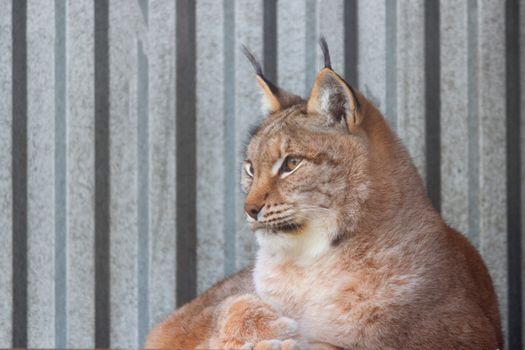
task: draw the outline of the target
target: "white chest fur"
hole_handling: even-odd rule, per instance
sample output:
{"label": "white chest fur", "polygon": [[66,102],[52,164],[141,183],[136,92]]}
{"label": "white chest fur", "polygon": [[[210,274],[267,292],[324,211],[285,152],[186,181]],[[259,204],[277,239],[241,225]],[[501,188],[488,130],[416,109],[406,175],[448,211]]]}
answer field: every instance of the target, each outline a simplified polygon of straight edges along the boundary
{"label": "white chest fur", "polygon": [[[277,310],[288,316],[300,321],[301,328],[306,329],[315,328],[319,317],[327,313],[334,307],[331,302],[336,296],[336,287],[333,283],[339,280],[340,274],[334,266],[337,262],[337,258],[334,254],[334,248],[330,246],[331,234],[330,227],[324,222],[311,225],[301,233],[296,235],[257,233],[257,237],[260,247],[254,272],[254,280],[257,293]],[[315,324],[311,323],[315,320]]]}
{"label": "white chest fur", "polygon": [[271,304],[273,308],[288,317],[295,319],[299,323],[300,331],[305,339],[321,340],[323,336],[327,336],[332,330],[325,329],[325,326],[331,324],[331,318],[338,313],[337,308],[337,301],[340,297],[339,284],[337,269],[333,265],[333,259],[327,255],[318,259],[310,265],[298,265],[292,262],[278,263],[264,257],[260,254],[254,272],[254,279],[257,293],[264,300]]}

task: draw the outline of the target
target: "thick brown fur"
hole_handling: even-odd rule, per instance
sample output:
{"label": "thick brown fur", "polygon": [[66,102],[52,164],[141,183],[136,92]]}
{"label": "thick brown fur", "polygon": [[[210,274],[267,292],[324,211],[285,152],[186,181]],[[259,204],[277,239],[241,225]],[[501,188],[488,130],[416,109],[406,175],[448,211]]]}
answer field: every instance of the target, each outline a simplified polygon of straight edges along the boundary
{"label": "thick brown fur", "polygon": [[194,300],[180,308],[164,321],[155,327],[150,333],[146,342],[145,347],[149,349],[193,349],[209,340],[212,334],[215,330],[215,322],[219,311],[217,307],[221,302],[232,296],[248,293],[253,293],[253,284],[251,280],[252,269],[246,269],[225,280],[218,283]]}
{"label": "thick brown fur", "polygon": [[[392,131],[379,111],[363,96],[352,89],[329,67],[320,71],[308,101],[300,101],[291,106],[280,104],[276,96],[269,96],[273,111],[261,124],[248,146],[241,184],[247,193],[245,209],[260,246],[252,276],[247,270],[216,286],[176,312],[150,334],[146,348],[193,348],[197,347],[298,348],[314,344],[350,349],[503,349],[503,344],[497,300],[489,274],[479,254],[462,235],[447,225],[428,200],[422,181],[406,150]],[[286,167],[292,156],[294,169]],[[264,94],[273,94],[269,89],[263,89]]]}

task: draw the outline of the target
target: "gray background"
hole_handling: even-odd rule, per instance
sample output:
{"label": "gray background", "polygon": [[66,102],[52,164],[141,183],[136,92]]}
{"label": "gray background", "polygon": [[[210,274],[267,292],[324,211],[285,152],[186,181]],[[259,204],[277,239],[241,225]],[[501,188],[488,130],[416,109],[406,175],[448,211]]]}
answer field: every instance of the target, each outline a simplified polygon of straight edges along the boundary
{"label": "gray background", "polygon": [[139,347],[149,328],[180,304],[253,260],[254,241],[244,222],[238,176],[247,130],[260,119],[259,94],[252,69],[238,48],[243,42],[263,61],[268,77],[296,93],[307,95],[321,63],[317,39],[322,32],[330,45],[334,68],[377,104],[407,146],[426,183],[432,201],[451,225],[464,232],[485,258],[498,293],[508,341],[512,349],[522,348],[522,258],[521,219],[524,215],[525,145],[525,68],[519,64],[525,62],[525,2],[490,0],[395,1],[389,0],[237,0],[144,0],[0,0],[0,347]]}

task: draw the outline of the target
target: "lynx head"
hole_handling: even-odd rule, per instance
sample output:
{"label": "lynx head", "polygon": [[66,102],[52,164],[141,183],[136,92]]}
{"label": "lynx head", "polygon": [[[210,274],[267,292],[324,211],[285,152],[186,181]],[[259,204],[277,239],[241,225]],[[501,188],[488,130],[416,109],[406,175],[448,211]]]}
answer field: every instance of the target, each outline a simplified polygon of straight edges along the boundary
{"label": "lynx head", "polygon": [[242,170],[242,187],[246,194],[244,210],[253,230],[264,239],[288,239],[307,235],[317,242],[321,237],[332,244],[353,230],[361,217],[361,208],[366,201],[369,193],[368,165],[369,161],[367,133],[363,127],[367,101],[331,69],[326,43],[322,38],[321,43],[325,57],[325,66],[317,75],[310,97],[306,100],[278,88],[265,78],[259,65],[251,53],[245,52],[257,71],[257,80],[263,92],[263,103],[268,115],[254,131],[248,145]]}

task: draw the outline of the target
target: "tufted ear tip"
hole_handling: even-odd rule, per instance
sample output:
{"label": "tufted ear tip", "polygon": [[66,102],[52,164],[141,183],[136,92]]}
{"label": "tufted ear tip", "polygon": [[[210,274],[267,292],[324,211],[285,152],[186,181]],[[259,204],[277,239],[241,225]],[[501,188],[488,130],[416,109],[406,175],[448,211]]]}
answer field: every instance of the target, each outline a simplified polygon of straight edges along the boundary
{"label": "tufted ear tip", "polygon": [[252,65],[257,75],[258,75],[262,76],[263,74],[262,67],[252,52],[243,44],[241,44],[241,49],[245,56],[249,61]]}
{"label": "tufted ear tip", "polygon": [[261,64],[257,60],[253,53],[252,54],[245,45],[240,45],[243,52],[254,68],[256,75],[256,79],[263,93],[262,100],[262,109],[264,113],[272,113],[284,109],[302,101],[303,99],[280,88],[275,85],[264,76]]}
{"label": "tufted ear tip", "polygon": [[330,55],[327,43],[325,38],[323,37],[325,36],[321,36],[319,40],[319,44],[321,48],[323,54],[324,60],[324,68],[332,69]]}
{"label": "tufted ear tip", "polygon": [[323,54],[324,60],[324,66],[318,74],[316,78],[307,103],[307,111],[324,115],[327,117],[327,122],[331,125],[340,125],[344,121],[347,127],[350,131],[361,124],[361,116],[358,112],[359,104],[358,96],[350,85],[332,69],[330,55],[327,43],[325,38],[322,35],[319,40],[319,44]]}

